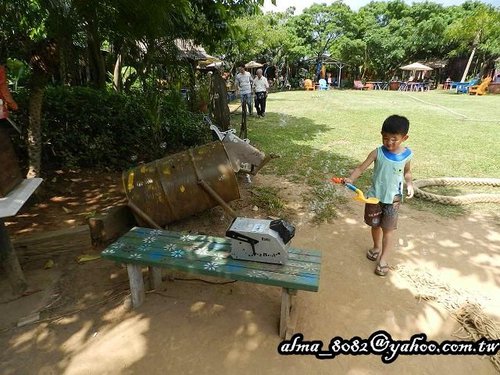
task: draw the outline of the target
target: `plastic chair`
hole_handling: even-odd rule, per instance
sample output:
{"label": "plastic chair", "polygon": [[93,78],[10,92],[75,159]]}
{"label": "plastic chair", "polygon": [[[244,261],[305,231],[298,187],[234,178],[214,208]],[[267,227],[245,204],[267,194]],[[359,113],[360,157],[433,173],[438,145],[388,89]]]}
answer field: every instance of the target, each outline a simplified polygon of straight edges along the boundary
{"label": "plastic chair", "polygon": [[368,87],[361,82],[363,81],[358,80],[354,80],[354,88],[357,89],[362,90],[367,88]]}
{"label": "plastic chair", "polygon": [[479,78],[475,78],[467,82],[452,82],[450,86],[450,90],[455,90],[455,93],[468,93],[469,88],[473,86],[478,84],[480,80]]}
{"label": "plastic chair", "polygon": [[475,85],[470,87],[469,90],[469,94],[472,95],[472,94],[479,95],[483,95],[487,92],[487,88],[492,80],[493,79],[489,76],[484,79],[483,80],[480,85]]}
{"label": "plastic chair", "polygon": [[326,80],[324,79],[320,79],[319,82],[319,89],[322,90],[326,90],[328,89],[328,85]]}
{"label": "plastic chair", "polygon": [[311,79],[307,79],[305,80],[304,81],[304,87],[306,91],[310,91],[308,90],[314,91],[314,85]]}

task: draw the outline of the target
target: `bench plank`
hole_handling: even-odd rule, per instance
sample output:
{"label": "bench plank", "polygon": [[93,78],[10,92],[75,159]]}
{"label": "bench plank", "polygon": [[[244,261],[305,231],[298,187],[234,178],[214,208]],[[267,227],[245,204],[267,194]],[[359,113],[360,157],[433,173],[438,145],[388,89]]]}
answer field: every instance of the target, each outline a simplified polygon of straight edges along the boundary
{"label": "bench plank", "polygon": [[103,258],[123,263],[174,269],[186,272],[276,286],[297,290],[318,291],[321,265],[321,252],[313,250],[306,250],[293,248],[289,248],[289,261],[284,265],[272,264],[248,261],[236,260],[230,257],[231,242],[225,238],[201,235],[184,234],[163,230],[135,227],[128,232],[102,252]]}

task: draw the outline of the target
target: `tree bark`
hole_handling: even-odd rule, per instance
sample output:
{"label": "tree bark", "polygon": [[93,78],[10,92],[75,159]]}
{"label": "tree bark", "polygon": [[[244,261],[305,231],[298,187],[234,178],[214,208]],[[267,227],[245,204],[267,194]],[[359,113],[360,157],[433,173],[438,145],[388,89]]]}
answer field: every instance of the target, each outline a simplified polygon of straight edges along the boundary
{"label": "tree bark", "polygon": [[230,126],[230,113],[227,100],[227,93],[226,84],[225,80],[221,76],[219,71],[215,71],[213,75],[212,83],[213,87],[212,91],[214,100],[213,101],[213,112],[215,121],[219,128],[223,131],[227,131]]}
{"label": "tree bark", "polygon": [[118,53],[117,56],[114,68],[113,85],[114,89],[119,93],[122,92],[123,84],[122,75],[121,70],[122,72],[122,57],[120,53]]}
{"label": "tree bark", "polygon": [[475,53],[476,49],[476,47],[474,47],[472,51],[465,69],[461,80],[460,82],[465,82],[465,80],[467,76],[469,69]]}
{"label": "tree bark", "polygon": [[95,24],[92,20],[87,20],[87,44],[89,52],[89,62],[91,75],[91,79],[93,83],[97,88],[101,89],[105,89],[106,77],[106,72],[104,60],[100,49],[101,45],[99,36],[97,28]]}
{"label": "tree bark", "polygon": [[2,266],[4,269],[14,294],[19,295],[23,293],[29,288],[25,278],[22,270],[6,229],[4,223],[3,219],[0,219],[0,258]]}
{"label": "tree bark", "polygon": [[469,69],[476,51],[480,38],[481,34],[481,30],[480,29],[477,33],[473,42],[473,49],[469,58],[467,65],[465,69],[462,77],[461,82],[465,82]]}
{"label": "tree bark", "polygon": [[29,159],[29,169],[27,174],[27,178],[38,177],[41,170],[41,155],[42,151],[41,128],[42,105],[45,86],[45,78],[42,76],[36,77],[37,74],[44,74],[42,73],[38,73],[34,69],[33,76],[33,83],[31,87],[31,93],[29,101],[29,121],[27,142]]}
{"label": "tree bark", "polygon": [[197,100],[196,85],[196,70],[197,62],[191,59],[190,64],[190,77],[189,82],[190,88],[189,86],[190,96],[190,108],[193,113],[196,109]]}

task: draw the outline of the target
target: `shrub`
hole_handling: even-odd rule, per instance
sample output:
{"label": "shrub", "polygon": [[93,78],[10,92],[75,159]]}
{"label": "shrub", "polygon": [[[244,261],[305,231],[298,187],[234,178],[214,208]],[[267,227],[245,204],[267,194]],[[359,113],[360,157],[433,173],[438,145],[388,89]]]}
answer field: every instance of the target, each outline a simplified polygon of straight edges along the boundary
{"label": "shrub", "polygon": [[[42,162],[43,167],[97,167],[126,168],[140,161],[150,161],[181,148],[203,143],[208,139],[209,131],[207,127],[202,125],[201,116],[193,115],[167,95],[158,99],[157,117],[158,121],[154,122],[146,96],[139,93],[128,95],[82,87],[48,87],[45,92],[42,110]],[[26,92],[15,96],[22,109],[15,115],[19,123],[28,124],[28,96]]]}

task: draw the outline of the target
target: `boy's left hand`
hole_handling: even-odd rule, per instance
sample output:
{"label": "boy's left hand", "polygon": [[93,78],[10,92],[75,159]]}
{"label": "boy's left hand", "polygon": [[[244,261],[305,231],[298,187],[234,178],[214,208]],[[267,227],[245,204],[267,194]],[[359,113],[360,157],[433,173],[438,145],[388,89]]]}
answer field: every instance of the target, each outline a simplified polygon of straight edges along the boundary
{"label": "boy's left hand", "polygon": [[413,185],[407,185],[407,198],[412,198],[414,195],[414,190]]}

